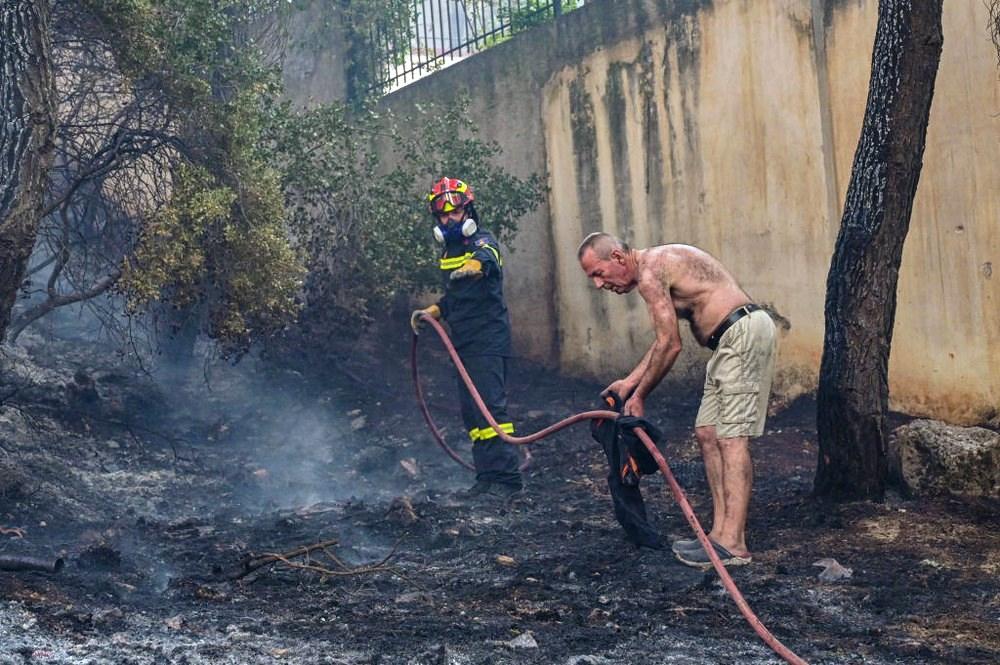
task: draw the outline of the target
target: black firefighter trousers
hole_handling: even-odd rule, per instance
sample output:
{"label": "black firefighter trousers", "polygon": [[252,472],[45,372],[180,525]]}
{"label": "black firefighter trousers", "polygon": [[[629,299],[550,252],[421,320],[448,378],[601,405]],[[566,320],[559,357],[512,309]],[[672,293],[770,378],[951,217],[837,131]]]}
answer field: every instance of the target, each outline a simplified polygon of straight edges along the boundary
{"label": "black firefighter trousers", "polygon": [[[476,405],[460,376],[457,376],[462,418],[473,444],[473,456],[477,480],[506,484],[522,487],[522,480],[519,465],[519,456],[515,445],[504,442],[491,427]],[[460,358],[490,413],[508,434],[513,432],[513,426],[507,414],[506,382],[508,359],[500,355],[473,355]]]}

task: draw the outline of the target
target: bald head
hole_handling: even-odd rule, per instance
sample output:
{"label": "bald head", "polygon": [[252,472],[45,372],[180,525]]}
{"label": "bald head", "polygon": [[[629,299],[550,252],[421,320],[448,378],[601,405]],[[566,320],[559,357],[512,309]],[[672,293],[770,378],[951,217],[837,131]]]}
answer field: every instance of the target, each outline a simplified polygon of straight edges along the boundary
{"label": "bald head", "polygon": [[628,245],[609,233],[592,233],[585,238],[578,249],[578,259],[584,272],[596,287],[613,291],[619,294],[629,293],[637,284],[637,260],[636,253],[629,249]]}
{"label": "bald head", "polygon": [[629,250],[628,244],[614,236],[603,232],[594,232],[585,237],[578,249],[578,260],[581,260],[588,249],[593,250],[597,258],[603,260],[609,259],[613,250],[617,249],[626,254]]}

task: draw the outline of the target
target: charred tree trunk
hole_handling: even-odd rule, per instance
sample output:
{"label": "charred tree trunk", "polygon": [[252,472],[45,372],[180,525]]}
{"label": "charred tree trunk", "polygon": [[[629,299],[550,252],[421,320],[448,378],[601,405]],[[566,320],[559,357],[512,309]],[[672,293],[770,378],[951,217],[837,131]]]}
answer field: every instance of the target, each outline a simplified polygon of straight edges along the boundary
{"label": "charred tree trunk", "polygon": [[0,342],[4,337],[10,318],[10,313],[34,245],[43,202],[45,177],[52,158],[55,126],[55,95],[48,32],[49,0],[5,0],[0,11],[0,167]]}
{"label": "charred tree trunk", "polygon": [[888,397],[888,363],[895,315],[898,272],[922,164],[928,120],[943,40],[941,24],[942,0],[880,0],[868,100],[842,220],[827,281],[825,341],[819,380],[817,424],[820,448],[815,493],[835,500],[882,499],[885,487],[887,434],[885,420]]}

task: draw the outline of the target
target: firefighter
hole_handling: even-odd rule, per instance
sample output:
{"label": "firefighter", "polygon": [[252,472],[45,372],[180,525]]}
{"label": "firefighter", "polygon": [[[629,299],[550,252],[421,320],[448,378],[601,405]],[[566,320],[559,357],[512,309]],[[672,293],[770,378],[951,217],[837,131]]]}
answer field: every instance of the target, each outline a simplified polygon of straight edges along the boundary
{"label": "firefighter", "polygon": [[[410,323],[415,335],[419,331],[422,313],[447,322],[453,344],[484,402],[504,432],[513,433],[514,427],[507,414],[506,379],[511,348],[511,334],[509,317],[503,294],[503,263],[498,244],[490,233],[482,229],[472,188],[462,180],[444,177],[434,184],[428,196],[429,210],[435,221],[433,235],[441,246],[440,267],[444,294],[437,303],[412,312]],[[466,493],[470,496],[493,495],[508,499],[519,493],[523,486],[516,447],[501,440],[476,406],[462,380],[457,379],[462,418],[472,443],[476,482]]]}

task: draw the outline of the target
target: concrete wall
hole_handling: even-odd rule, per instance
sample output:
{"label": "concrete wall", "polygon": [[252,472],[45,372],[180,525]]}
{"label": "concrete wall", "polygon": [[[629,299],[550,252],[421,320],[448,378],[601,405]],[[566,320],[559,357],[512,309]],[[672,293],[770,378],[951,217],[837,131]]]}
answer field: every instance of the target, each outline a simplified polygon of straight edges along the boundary
{"label": "concrete wall", "polygon": [[[669,242],[693,243],[713,253],[732,269],[750,294],[779,313],[782,331],[777,392],[788,397],[814,388],[822,349],[825,282],[866,100],[878,0],[673,1],[595,0],[552,25],[532,31],[393,93],[386,102],[398,110],[429,98],[446,102],[451,91],[467,90],[475,101],[469,110],[484,133],[504,145],[504,166],[517,173],[546,172],[550,187],[547,205],[525,220],[506,269],[518,352],[569,372],[610,380],[632,367],[652,338],[647,316],[638,295],[621,297],[589,289],[574,255],[581,237],[594,229],[615,232],[638,246]],[[945,3],[944,44],[921,179],[902,266],[890,375],[893,407],[965,423],[995,417],[1000,405],[1000,295],[992,267],[1000,264],[1000,82],[984,4],[971,1]],[[676,388],[700,385],[705,353],[687,336],[686,350],[668,381]]]}
{"label": "concrete wall", "polygon": [[283,85],[287,96],[303,107],[309,108],[317,105],[345,99],[347,95],[347,38],[337,11],[336,4],[323,0],[297,0],[294,7],[287,12],[285,21],[279,34],[283,38],[283,43],[275,44],[274,49],[281,57]]}

